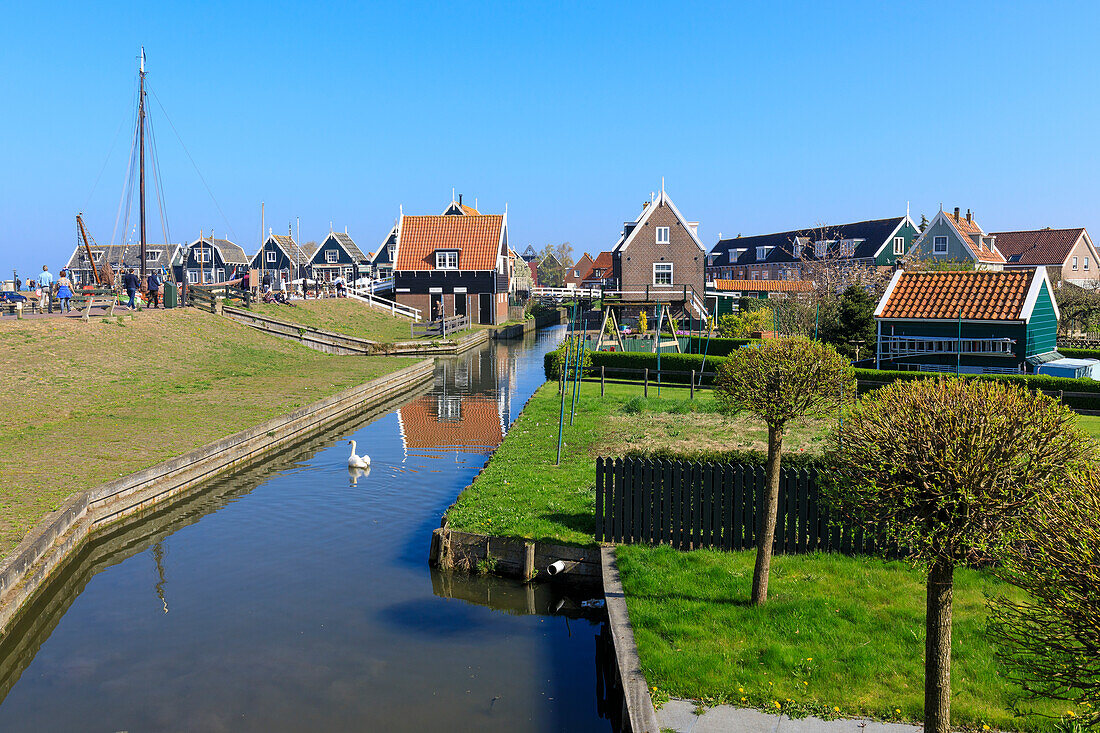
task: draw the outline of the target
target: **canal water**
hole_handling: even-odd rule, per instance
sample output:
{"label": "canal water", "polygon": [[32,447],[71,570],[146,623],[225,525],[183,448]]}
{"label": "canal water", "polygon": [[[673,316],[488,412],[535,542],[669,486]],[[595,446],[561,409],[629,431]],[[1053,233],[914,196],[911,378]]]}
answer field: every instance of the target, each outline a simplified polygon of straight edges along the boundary
{"label": "canal water", "polygon": [[[356,417],[326,434],[205,487],[186,501],[113,530],[84,549],[0,644],[0,731],[431,731],[609,731],[600,664],[603,619],[579,608],[586,595],[572,596],[557,588],[431,571],[427,563],[430,534],[443,512],[475,475],[543,377],[542,356],[564,336],[560,327],[437,362],[434,383],[396,403]],[[348,472],[349,438],[373,460],[369,472]]]}

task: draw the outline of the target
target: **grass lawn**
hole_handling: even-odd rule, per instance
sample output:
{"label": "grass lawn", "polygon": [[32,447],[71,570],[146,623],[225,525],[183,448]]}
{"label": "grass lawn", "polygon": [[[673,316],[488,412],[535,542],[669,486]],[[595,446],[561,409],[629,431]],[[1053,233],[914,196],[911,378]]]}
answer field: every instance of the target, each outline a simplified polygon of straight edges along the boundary
{"label": "grass lawn", "polygon": [[[453,529],[579,545],[594,544],[595,457],[619,455],[630,448],[649,449],[663,447],[684,450],[711,448],[766,448],[764,425],[749,417],[730,418],[717,412],[711,392],[697,392],[695,400],[688,400],[688,389],[663,387],[660,399],[651,384],[649,400],[642,398],[642,385],[607,385],[607,396],[601,399],[599,384],[583,383],[573,426],[568,425],[570,400],[567,396],[562,462],[555,466],[560,398],[556,383],[547,383],[538,389],[479,477],[462,493],[447,515]],[[820,451],[829,422],[810,422],[793,426],[784,442],[787,451]]]}
{"label": "grass lawn", "polygon": [[0,320],[0,392],[4,397],[0,418],[0,476],[0,557],[6,555],[41,518],[75,492],[149,466],[302,405],[414,363],[416,359],[392,357],[329,356],[192,308],[142,312],[131,321],[94,319],[89,323],[70,319]]}
{"label": "grass lawn", "polygon": [[[776,702],[791,713],[850,717],[864,714],[887,720],[920,721],[923,715],[924,575],[904,563],[826,554],[774,557],[767,605],[761,609],[749,606],[755,552],[677,551],[666,547],[620,546],[618,558],[630,616],[644,672],[658,699],[670,695],[777,712]],[[1037,717],[1014,717],[1011,709],[1022,693],[1001,676],[989,641],[983,636],[986,597],[1019,593],[986,573],[964,569],[956,571],[953,625],[952,724],[978,728],[987,723],[994,729],[1039,730],[1049,722]],[[1063,711],[1064,705],[1022,702],[1021,707],[1055,716]]]}
{"label": "grass lawn", "polygon": [[[391,343],[412,340],[410,326],[412,322],[407,318],[394,316],[349,298],[328,298],[316,300],[293,300],[293,306],[257,303],[252,305],[250,310],[259,314],[284,321],[383,343]],[[454,334],[455,339],[472,331],[467,330]]]}

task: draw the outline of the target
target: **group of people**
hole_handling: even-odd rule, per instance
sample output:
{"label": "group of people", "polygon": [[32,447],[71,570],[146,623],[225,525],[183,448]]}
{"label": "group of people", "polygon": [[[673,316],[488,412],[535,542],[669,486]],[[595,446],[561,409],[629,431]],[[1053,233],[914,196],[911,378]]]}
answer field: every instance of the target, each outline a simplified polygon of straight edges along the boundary
{"label": "group of people", "polygon": [[[40,310],[53,314],[55,298],[61,313],[72,312],[71,300],[74,296],[75,286],[66,269],[62,269],[55,281],[47,265],[43,265],[42,270],[36,278],[25,283],[16,274],[14,284],[17,292],[25,286],[34,286],[34,294],[38,301]],[[165,281],[160,271],[152,271],[147,277],[145,283],[145,298],[147,307],[162,308],[162,292]],[[142,281],[134,268],[130,268],[121,276],[121,285],[128,299],[127,306],[131,309],[137,308],[136,300],[142,288]]]}

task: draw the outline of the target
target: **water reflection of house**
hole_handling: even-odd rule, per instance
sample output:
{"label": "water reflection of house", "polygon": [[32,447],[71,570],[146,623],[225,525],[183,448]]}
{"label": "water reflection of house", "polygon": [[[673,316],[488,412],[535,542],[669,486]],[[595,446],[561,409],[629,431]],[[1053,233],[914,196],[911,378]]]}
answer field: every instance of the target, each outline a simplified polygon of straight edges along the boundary
{"label": "water reflection of house", "polygon": [[405,455],[436,457],[442,452],[485,453],[499,445],[503,439],[504,425],[497,401],[493,398],[458,395],[439,394],[424,396],[400,407],[398,415]]}

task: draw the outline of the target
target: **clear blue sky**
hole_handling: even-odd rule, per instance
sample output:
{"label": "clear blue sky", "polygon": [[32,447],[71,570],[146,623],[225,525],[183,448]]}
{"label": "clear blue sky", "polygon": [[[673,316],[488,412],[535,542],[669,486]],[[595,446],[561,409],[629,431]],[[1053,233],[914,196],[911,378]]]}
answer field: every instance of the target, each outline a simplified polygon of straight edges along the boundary
{"label": "clear blue sky", "polygon": [[[1097,129],[1100,95],[1096,72],[1100,11],[1095,4],[925,3],[755,3],[726,7],[671,3],[331,4],[330,3],[8,3],[0,27],[0,161],[0,274],[61,265],[75,245],[74,214],[81,210],[99,242],[110,240],[125,176],[140,46],[147,48],[151,108],[173,241],[191,240],[212,228],[254,252],[260,240],[260,201],[276,233],[300,215],[304,241],[346,227],[365,249],[375,249],[399,212],[439,213],[455,188],[487,213],[508,209],[513,246],[571,241],[576,252],[608,249],[664,175],[668,192],[710,246],[717,238],[902,214],[910,200],[914,216],[956,206],[973,209],[986,230],[1084,225],[1100,237]],[[215,206],[157,102],[159,98],[225,215]],[[151,190],[149,241],[163,240]]]}

